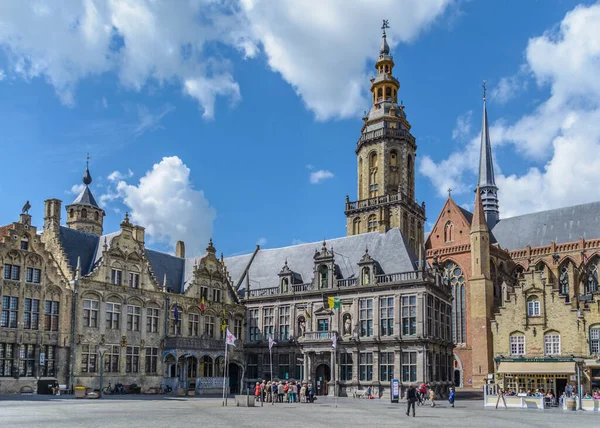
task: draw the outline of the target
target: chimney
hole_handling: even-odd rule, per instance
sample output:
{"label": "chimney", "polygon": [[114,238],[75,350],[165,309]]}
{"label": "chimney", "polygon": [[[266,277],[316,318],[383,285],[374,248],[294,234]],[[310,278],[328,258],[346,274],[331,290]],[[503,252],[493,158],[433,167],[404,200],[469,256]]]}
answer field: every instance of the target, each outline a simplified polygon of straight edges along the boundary
{"label": "chimney", "polygon": [[143,245],[145,244],[145,228],[140,226],[134,226],[134,236],[135,240],[136,240]]}
{"label": "chimney", "polygon": [[176,256],[180,258],[185,258],[185,246],[184,242],[180,240],[181,241],[177,241],[176,246]]}
{"label": "chimney", "polygon": [[58,230],[60,225],[61,217],[61,200],[55,199],[49,199],[45,201],[44,214],[44,231],[52,229]]}

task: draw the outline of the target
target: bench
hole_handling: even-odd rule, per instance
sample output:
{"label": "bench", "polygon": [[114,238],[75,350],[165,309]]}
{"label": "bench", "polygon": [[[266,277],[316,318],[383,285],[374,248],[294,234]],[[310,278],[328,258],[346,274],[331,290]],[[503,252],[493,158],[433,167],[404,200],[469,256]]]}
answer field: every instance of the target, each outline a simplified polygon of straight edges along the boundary
{"label": "bench", "polygon": [[56,395],[67,394],[68,394],[68,388],[66,384],[59,384],[58,390],[58,394]]}

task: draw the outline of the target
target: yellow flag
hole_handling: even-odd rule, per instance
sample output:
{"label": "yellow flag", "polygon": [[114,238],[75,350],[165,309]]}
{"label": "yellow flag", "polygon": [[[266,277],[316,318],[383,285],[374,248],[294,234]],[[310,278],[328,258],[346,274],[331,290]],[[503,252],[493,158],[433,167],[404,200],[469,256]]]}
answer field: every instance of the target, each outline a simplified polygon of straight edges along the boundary
{"label": "yellow flag", "polygon": [[335,300],[334,297],[328,297],[328,305],[330,309],[333,309],[335,304]]}

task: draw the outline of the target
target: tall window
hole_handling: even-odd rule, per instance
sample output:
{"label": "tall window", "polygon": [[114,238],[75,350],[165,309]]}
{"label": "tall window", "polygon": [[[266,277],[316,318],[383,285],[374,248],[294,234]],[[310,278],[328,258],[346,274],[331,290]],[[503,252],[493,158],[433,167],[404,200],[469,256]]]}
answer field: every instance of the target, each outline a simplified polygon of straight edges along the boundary
{"label": "tall window", "polygon": [[364,285],[368,285],[370,282],[370,268],[368,267],[363,267],[362,270],[362,284]]}
{"label": "tall window", "polygon": [[199,314],[195,313],[190,313],[188,316],[188,334],[191,336],[198,336],[199,334]]}
{"label": "tall window", "polygon": [[510,341],[511,355],[515,356],[524,355],[525,355],[525,336],[523,335],[511,335],[510,337]]}
{"label": "tall window", "polygon": [[360,234],[361,228],[361,220],[359,217],[355,217],[353,221],[353,234],[355,235]]}
{"label": "tall window", "polygon": [[118,269],[111,269],[111,284],[120,286],[122,283],[122,270]]}
{"label": "tall window", "polygon": [[86,327],[94,327],[94,328],[98,327],[98,321],[99,301],[97,300],[85,299],[83,303],[84,311],[83,309],[84,325]]}
{"label": "tall window", "polygon": [[381,352],[380,355],[380,359],[379,363],[380,367],[380,381],[391,381],[394,377],[394,352]]}
{"label": "tall window", "polygon": [[373,334],[373,298],[369,298],[365,299],[359,299],[359,312],[360,334],[361,337],[371,337]]}
{"label": "tall window", "polygon": [[106,305],[106,329],[110,329],[119,330],[120,320],[121,305],[117,303],[107,302]]}
{"label": "tall window", "polygon": [[570,264],[566,263],[560,267],[559,280],[559,291],[561,295],[564,295],[569,296],[569,265]]}
{"label": "tall window", "polygon": [[393,297],[380,297],[380,326],[381,336],[391,336],[395,333],[393,331],[394,315],[394,301]]}
{"label": "tall window", "polygon": [[428,336],[432,337],[433,336],[434,314],[433,306],[434,302],[434,297],[431,295],[427,295],[427,332]]}
{"label": "tall window", "polygon": [[527,312],[528,316],[540,316],[540,302],[537,297],[538,296],[532,296],[528,299],[527,306]]}
{"label": "tall window", "polygon": [[48,377],[55,377],[55,367],[56,351],[56,347],[51,345],[45,345],[44,348],[44,364],[40,364],[41,376]]}
{"label": "tall window", "polygon": [[281,293],[287,293],[289,288],[289,279],[287,278],[282,278],[281,281]]}
{"label": "tall window", "polygon": [[4,266],[4,279],[9,280],[16,280],[16,281],[20,280],[20,266],[18,265],[6,264]]}
{"label": "tall window", "polygon": [[0,343],[0,377],[8,377],[12,376],[12,366],[14,355],[14,344],[10,343]]}
{"label": "tall window", "polygon": [[142,308],[138,306],[128,305],[127,310],[127,331],[140,331],[141,309]]}
{"label": "tall window", "polygon": [[378,197],[377,169],[377,154],[378,153],[374,152],[369,155],[369,198]]}
{"label": "tall window", "polygon": [[241,319],[234,319],[234,326],[233,324],[234,331],[234,335],[237,339],[242,340],[242,324],[243,324]]}
{"label": "tall window", "polygon": [[96,366],[98,347],[97,345],[83,344],[81,350],[82,359],[81,370],[84,373],[96,373]]}
{"label": "tall window", "polygon": [[87,211],[84,207],[81,211],[81,218],[87,218]]}
{"label": "tall window", "polygon": [[221,300],[221,290],[219,289],[213,289],[213,301],[216,302],[220,302]]}
{"label": "tall window", "polygon": [[340,353],[340,376],[342,381],[352,381],[353,362],[352,353],[348,352],[346,353]]}
{"label": "tall window", "polygon": [[259,337],[259,326],[258,328],[259,320],[259,309],[249,309],[249,329],[248,334],[250,342],[254,342],[258,341]]}
{"label": "tall window", "polygon": [[372,214],[368,216],[368,232],[372,232],[377,231],[377,219],[376,215]]}
{"label": "tall window", "polygon": [[590,328],[590,352],[595,355],[600,353],[600,326],[596,326],[592,328]]}
{"label": "tall window", "polygon": [[119,368],[120,345],[107,345],[108,350],[104,353],[104,371],[107,372],[117,373],[120,371]]}
{"label": "tall window", "polygon": [[248,354],[248,362],[247,367],[248,371],[247,378],[250,379],[257,379],[258,377],[258,355],[256,354]]}
{"label": "tall window", "polygon": [[288,340],[290,331],[290,306],[280,306],[279,309],[279,340]]}
{"label": "tall window", "polygon": [[288,379],[290,376],[290,354],[286,353],[280,353],[279,356],[278,360],[279,364],[279,378],[282,379]]}
{"label": "tall window", "polygon": [[598,265],[600,258],[596,257],[591,261],[588,271],[587,293],[596,293],[598,290]]}
{"label": "tall window", "polygon": [[157,373],[157,366],[159,349],[156,347],[146,347],[146,354],[145,373],[150,374]]}
{"label": "tall window", "polygon": [[372,381],[373,361],[373,352],[361,352],[359,355],[359,381]]}
{"label": "tall window", "polygon": [[414,194],[414,183],[413,160],[411,155],[409,154],[407,157],[407,190],[408,196],[411,200],[412,199]]}
{"label": "tall window", "polygon": [[158,332],[159,318],[159,309],[157,308],[147,308],[147,324],[146,329],[147,333],[154,333]]}
{"label": "tall window", "polygon": [[417,378],[417,352],[402,352],[402,382],[405,383],[416,382]]}
{"label": "tall window", "polygon": [[58,331],[59,313],[59,301],[53,301],[45,300],[45,308],[44,331]]}
{"label": "tall window", "polygon": [[38,284],[41,283],[41,270],[37,268],[33,268],[29,267],[26,270],[26,282]]}
{"label": "tall window", "polygon": [[441,316],[440,309],[441,303],[439,299],[435,297],[434,304],[434,320],[435,324],[434,333],[434,337],[439,338],[441,335]]}
{"label": "tall window", "polygon": [[459,344],[466,343],[466,302],[465,281],[463,273],[459,266],[452,262],[447,262],[443,274],[445,282],[452,287],[452,315],[453,337],[454,343]]}
{"label": "tall window", "polygon": [[453,229],[454,227],[452,222],[450,221],[449,221],[445,224],[444,233],[444,240],[445,242],[449,242],[453,241]]}
{"label": "tall window", "polygon": [[271,308],[263,308],[263,332],[265,338],[273,337],[274,333],[274,308],[270,307]]}
{"label": "tall window", "polygon": [[139,373],[139,347],[133,346],[127,346],[126,353],[126,373]]}
{"label": "tall window", "polygon": [[176,304],[170,312],[170,335],[181,335],[182,315],[181,308]]}
{"label": "tall window", "polygon": [[140,277],[139,273],[134,272],[130,272],[129,275],[129,286],[132,288],[139,288]]}
{"label": "tall window", "polygon": [[21,345],[20,353],[19,370],[19,375],[25,377],[30,377],[34,376],[35,354],[35,345],[30,344]]}
{"label": "tall window", "polygon": [[408,296],[402,296],[402,336],[412,336],[416,335],[416,295],[410,295]]}
{"label": "tall window", "polygon": [[39,326],[39,299],[25,298],[24,315],[24,329],[38,330]]}
{"label": "tall window", "polygon": [[545,355],[560,355],[561,351],[560,342],[560,335],[556,333],[552,333],[544,335],[544,345]]}
{"label": "tall window", "polygon": [[213,316],[208,316],[208,315],[204,317],[205,321],[205,332],[210,338],[214,338],[215,321],[215,317]]}
{"label": "tall window", "polygon": [[328,270],[327,266],[323,265],[322,264],[319,268],[319,282],[320,288],[327,288],[328,286]]}
{"label": "tall window", "polygon": [[17,328],[18,312],[18,297],[4,296],[2,298],[2,312],[0,322],[0,327],[9,328]]}

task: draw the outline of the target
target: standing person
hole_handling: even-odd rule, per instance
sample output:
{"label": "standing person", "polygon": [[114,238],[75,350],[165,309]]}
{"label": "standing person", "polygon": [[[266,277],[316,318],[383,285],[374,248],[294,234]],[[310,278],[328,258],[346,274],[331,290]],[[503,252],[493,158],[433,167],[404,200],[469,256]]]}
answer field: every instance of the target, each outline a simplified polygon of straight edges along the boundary
{"label": "standing person", "polygon": [[302,403],[306,403],[306,391],[307,389],[306,384],[302,384],[301,388],[300,389],[300,402]]}
{"label": "standing person", "polygon": [[278,401],[281,403],[283,403],[284,393],[284,386],[282,382],[280,381],[277,387],[278,389],[277,394],[278,392]]}
{"label": "standing person", "polygon": [[498,389],[498,396],[496,405],[496,409],[497,409],[500,402],[500,399],[502,399],[504,406],[505,409],[507,409],[507,407],[505,397],[505,393],[503,389],[499,388]]}
{"label": "standing person", "polygon": [[410,410],[412,406],[412,413],[414,418],[415,416],[415,403],[417,400],[417,391],[414,385],[412,383],[407,391],[407,410],[406,415],[409,416]]}
{"label": "standing person", "polygon": [[314,401],[314,388],[312,383],[309,383],[308,386],[308,398],[310,403],[313,403]]}
{"label": "standing person", "polygon": [[451,406],[452,407],[454,407],[455,395],[455,391],[454,387],[451,387],[450,390],[449,397],[448,399]]}
{"label": "standing person", "polygon": [[272,386],[272,399],[273,403],[277,402],[278,400],[278,383],[275,381],[273,381]]}
{"label": "standing person", "polygon": [[431,407],[435,407],[435,393],[434,389],[430,388],[429,391],[429,398],[431,402]]}

